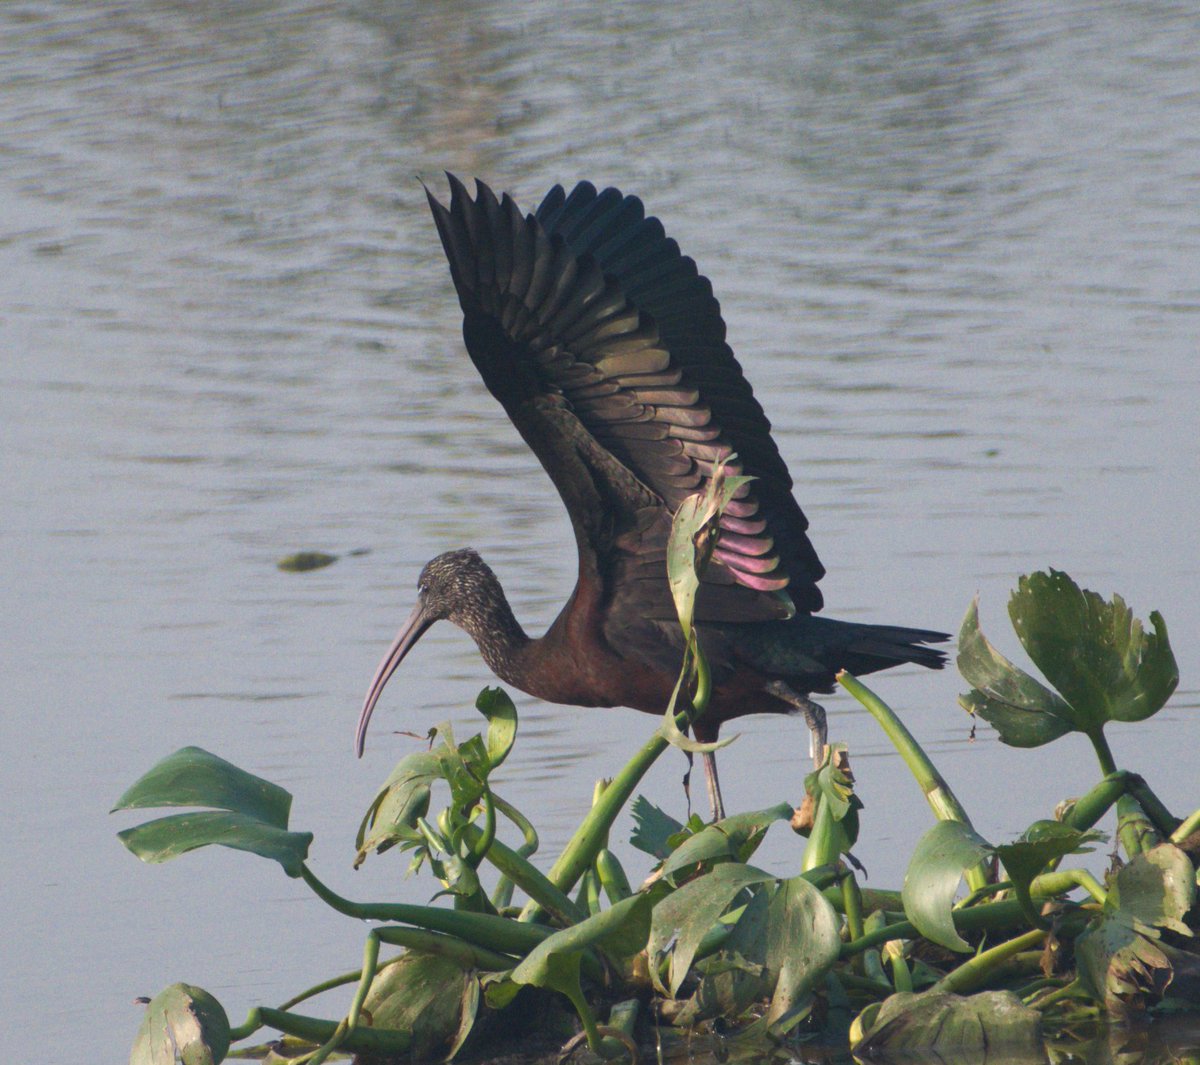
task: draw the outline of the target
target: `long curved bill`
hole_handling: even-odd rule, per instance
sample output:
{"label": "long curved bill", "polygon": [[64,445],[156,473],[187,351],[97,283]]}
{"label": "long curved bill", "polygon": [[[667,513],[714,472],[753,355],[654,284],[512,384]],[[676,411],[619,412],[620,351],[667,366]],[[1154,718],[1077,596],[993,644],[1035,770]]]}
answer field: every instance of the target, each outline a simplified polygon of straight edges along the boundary
{"label": "long curved bill", "polygon": [[362,708],[356,731],[355,744],[356,754],[361,757],[364,750],[366,733],[373,710],[387,682],[409,651],[436,619],[428,616],[423,604],[418,603],[402,627],[376,670]]}

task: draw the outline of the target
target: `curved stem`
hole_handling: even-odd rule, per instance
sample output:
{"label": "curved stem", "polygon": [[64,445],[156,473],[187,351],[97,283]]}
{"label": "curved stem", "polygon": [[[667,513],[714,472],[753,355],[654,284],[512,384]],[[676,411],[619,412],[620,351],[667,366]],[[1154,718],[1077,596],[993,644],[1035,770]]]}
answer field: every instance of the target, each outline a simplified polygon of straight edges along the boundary
{"label": "curved stem", "polygon": [[[565,893],[561,891],[539,870],[524,858],[498,840],[494,840],[486,853],[486,858],[503,876],[509,883],[514,884],[548,913],[560,925],[565,926],[579,922],[586,916]],[[483,834],[482,830],[472,824],[464,827],[464,838],[473,848]]]}
{"label": "curved stem", "polygon": [[1116,764],[1109,745],[1102,729],[1098,728],[1094,731],[1086,733],[1093,746],[1101,767],[1102,772],[1106,777],[1117,772]]}
{"label": "curved stem", "polygon": [[1184,819],[1170,836],[1170,841],[1176,844],[1181,843],[1191,835],[1200,830],[1200,808]]}
{"label": "curved stem", "polygon": [[1041,943],[1047,933],[1040,927],[972,957],[933,985],[932,991],[959,994],[970,992],[986,981],[993,970],[1010,958]]}
{"label": "curved stem", "polygon": [[495,839],[496,827],[496,812],[490,790],[485,785],[481,800],[484,813],[484,827],[471,845],[469,864],[474,868],[478,867],[487,854]]}
{"label": "curved stem", "polygon": [[[285,1010],[268,1007],[258,1007],[251,1011],[245,1023],[231,1031],[231,1040],[244,1038],[265,1025],[285,1033],[317,1043],[325,1043],[335,1036],[339,1026],[337,1022],[293,1013]],[[355,1031],[344,1043],[345,1048],[354,1051],[397,1054],[406,1052],[411,1044],[411,1034],[397,1030],[364,1028]]]}
{"label": "curved stem", "polygon": [[357,903],[339,896],[318,879],[306,864],[301,864],[301,877],[320,898],[340,913],[360,919],[402,923],[457,936],[469,942],[492,950],[524,955],[553,933],[553,928],[529,924],[521,924],[495,915],[398,903]]}
{"label": "curved stem", "polygon": [[[954,820],[972,828],[968,814],[934,764],[892,708],[852,675],[843,670],[837,674],[837,681],[870,712],[894,746],[916,779],[936,817],[940,820]],[[990,880],[985,861],[981,862],[965,871],[967,883],[972,890],[978,890]]]}

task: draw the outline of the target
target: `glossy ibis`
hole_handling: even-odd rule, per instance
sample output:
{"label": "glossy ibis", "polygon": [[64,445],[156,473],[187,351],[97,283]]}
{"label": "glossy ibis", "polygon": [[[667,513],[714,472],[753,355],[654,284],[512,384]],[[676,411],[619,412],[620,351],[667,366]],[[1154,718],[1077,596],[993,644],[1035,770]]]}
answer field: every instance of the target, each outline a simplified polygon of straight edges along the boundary
{"label": "glossy ibis", "polygon": [[[864,674],[908,662],[941,669],[946,655],[926,644],[948,638],[939,632],[819,618],[823,568],[807,535],[808,522],[791,493],[792,481],[770,434],[770,426],[726,340],[726,329],[709,282],[636,198],[581,182],[569,195],[555,186],[533,215],[524,215],[507,193],[500,200],[480,181],[474,198],[450,175],[450,207],[427,195],[463,312],[465,347],[484,381],[546,470],[568,509],[578,551],[578,579],[571,597],[543,638],[530,638],[515,619],[495,574],[472,549],[452,551],[430,560],[419,577],[417,605],[387,652],[370,685],[358,725],[355,749],[361,755],[369,719],[386,682],[421,635],[437,620],[449,619],[472,636],[489,668],[503,681],[549,702],[582,706],[624,706],[662,714],[678,674],[683,644],[666,579],[665,548],[673,512],[686,497],[704,488],[716,462],[735,456],[728,470],[753,475],[721,519],[719,539],[697,598],[696,623],[712,671],[713,693],[707,712],[692,726],[698,740],[715,741],[722,722],[751,713],[803,713],[823,750],[825,712],[807,696],[831,691],[838,669]],[[703,759],[715,816],[723,813],[714,759]]]}

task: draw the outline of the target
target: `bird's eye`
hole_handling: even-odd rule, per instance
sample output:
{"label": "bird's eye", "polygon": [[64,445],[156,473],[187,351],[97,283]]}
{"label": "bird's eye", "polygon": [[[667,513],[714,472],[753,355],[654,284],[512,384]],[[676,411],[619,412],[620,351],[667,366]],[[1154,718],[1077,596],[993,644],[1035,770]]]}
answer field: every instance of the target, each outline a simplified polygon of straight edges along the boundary
{"label": "bird's eye", "polygon": [[423,598],[427,595],[428,591],[428,585],[421,581],[418,585],[418,593],[419,597]]}

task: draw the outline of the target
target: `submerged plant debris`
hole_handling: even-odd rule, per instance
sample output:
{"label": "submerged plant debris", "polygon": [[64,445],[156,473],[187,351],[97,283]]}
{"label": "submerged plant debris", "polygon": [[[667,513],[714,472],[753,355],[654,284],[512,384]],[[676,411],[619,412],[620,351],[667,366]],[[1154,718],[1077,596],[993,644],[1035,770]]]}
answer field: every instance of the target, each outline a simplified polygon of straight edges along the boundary
{"label": "submerged plant debris", "polygon": [[326,567],[338,561],[339,555],[316,551],[300,551],[281,558],[276,564],[278,569],[285,572],[305,572]]}
{"label": "submerged plant debris", "polygon": [[[1156,613],[1148,634],[1118,596],[1107,602],[1056,571],[1023,577],[1009,607],[1016,633],[1048,684],[1015,667],[982,635],[973,603],[960,633],[959,668],[971,687],[961,705],[995,726],[1002,742],[1025,748],[1086,736],[1099,760],[1098,782],[1088,794],[1061,805],[1055,820],[1035,819],[1018,839],[997,844],[974,832],[963,806],[889,707],[850,676],[841,681],[877,718],[930,800],[931,826],[915,842],[905,882],[895,890],[864,889],[849,849],[870,832],[844,746],[832,745],[796,799],[706,825],[694,816],[685,824],[633,794],[647,768],[705,707],[704,657],[690,638],[674,703],[659,728],[616,776],[597,785],[592,810],[548,872],[532,860],[539,843],[533,820],[493,790],[491,776],[518,738],[516,709],[503,691],[487,688],[476,703],[487,729],[461,742],[441,726],[431,747],[402,758],[369,808],[358,833],[356,863],[391,850],[438,881],[439,905],[351,901],[331,891],[307,863],[310,834],[289,827],[290,794],[198,748],[186,748],[161,761],[123,795],[115,808],[191,807],[119,833],[127,848],[155,863],[213,843],[271,858],[340,914],[379,923],[367,932],[360,970],[300,993],[282,1008],[260,1007],[232,1028],[218,1002],[200,989],[177,983],[151,1002],[133,1050],[133,1065],[217,1062],[279,1032],[290,1060],[317,1065],[336,1051],[372,1061],[487,1057],[502,1039],[529,1032],[610,1059],[637,1057],[638,1049],[686,1041],[699,1031],[736,1033],[741,1054],[816,1038],[872,1058],[905,1053],[1001,1052],[1013,1060],[1042,1059],[1045,1038],[1096,1020],[1200,1009],[1196,844],[1200,810],[1180,819],[1168,811],[1142,776],[1117,768],[1103,733],[1110,721],[1142,722],[1163,707],[1179,681],[1164,622]],[[1106,838],[1094,826],[1115,809],[1120,858],[1104,884],[1071,860]],[[778,876],[753,866],[754,851],[771,830],[801,833],[792,875]],[[630,801],[635,824],[632,842],[647,866],[627,872],[607,844],[611,825]],[[341,1018],[319,1019],[295,1011],[307,997],[346,984],[347,1009]],[[720,512],[718,504],[691,508],[682,543],[704,543],[703,525]],[[692,633],[688,581],[676,581],[683,631]]]}

